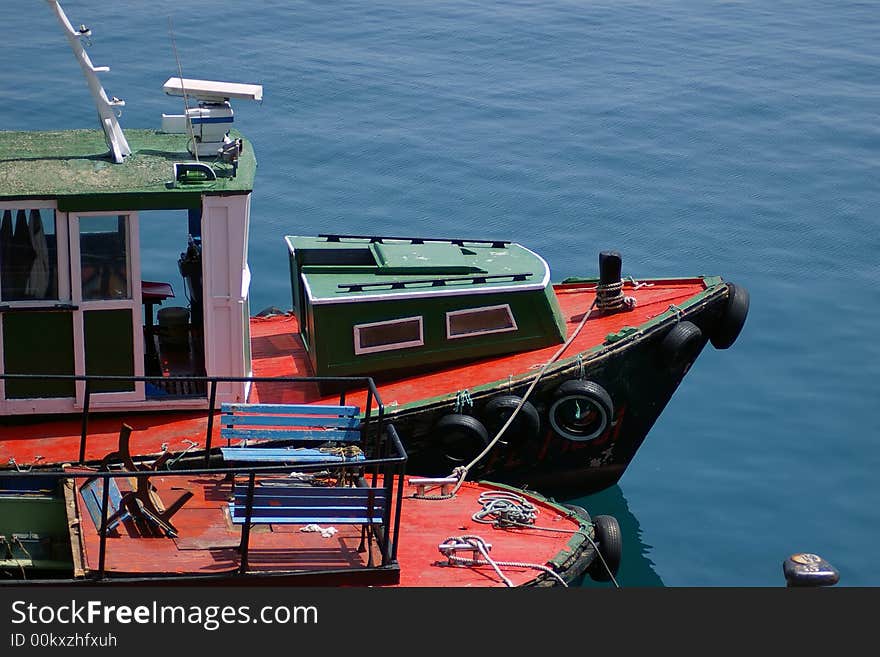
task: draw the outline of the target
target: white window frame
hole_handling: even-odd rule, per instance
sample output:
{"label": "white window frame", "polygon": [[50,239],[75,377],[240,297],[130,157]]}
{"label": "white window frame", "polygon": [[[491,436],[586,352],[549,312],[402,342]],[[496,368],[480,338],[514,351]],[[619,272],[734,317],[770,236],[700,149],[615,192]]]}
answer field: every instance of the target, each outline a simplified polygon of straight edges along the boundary
{"label": "white window frame", "polygon": [[[411,316],[413,317],[398,318],[391,320],[354,325],[353,330],[354,350],[356,355],[366,354],[386,351],[390,351],[424,345],[424,322],[422,316]],[[360,347],[360,329],[371,328],[413,321],[418,321],[419,331],[419,339],[405,342],[400,342],[371,347]]]}
{"label": "white window frame", "polygon": [[[518,326],[509,304],[500,304],[500,305],[471,308],[460,310],[446,312],[446,339],[456,339],[474,337],[497,333],[518,331]],[[455,316],[499,309],[505,309],[512,324],[512,327],[483,330],[455,335],[451,334],[451,323],[450,318]]]}
{"label": "white window frame", "polygon": [[[139,228],[139,216],[136,211],[126,210],[108,210],[68,213],[70,260],[70,288],[73,304],[79,308],[74,313],[74,346],[75,366],[77,374],[85,374],[85,348],[84,315],[87,311],[128,309],[132,312],[134,376],[144,376],[144,346],[142,337],[142,303]],[[108,299],[88,300],[82,298],[82,288],[80,252],[80,217],[126,216],[126,248],[129,297],[122,299]],[[91,404],[96,407],[129,402],[143,402],[145,398],[145,381],[135,381],[133,391],[90,393]],[[85,393],[85,381],[76,381],[75,409],[83,408]]]}

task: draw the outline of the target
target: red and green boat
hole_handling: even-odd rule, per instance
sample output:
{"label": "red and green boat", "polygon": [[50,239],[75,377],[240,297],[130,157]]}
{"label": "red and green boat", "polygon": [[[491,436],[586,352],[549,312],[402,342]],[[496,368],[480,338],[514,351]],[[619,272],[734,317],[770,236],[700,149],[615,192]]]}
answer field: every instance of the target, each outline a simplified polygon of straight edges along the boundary
{"label": "red and green boat", "polygon": [[299,464],[292,473],[289,465],[166,470],[157,461],[119,464],[113,454],[101,466],[67,466],[54,470],[0,473],[0,585],[235,585],[431,587],[562,586],[579,583],[587,575],[598,581],[613,581],[621,560],[620,528],[612,516],[591,517],[579,507],[564,507],[540,495],[490,483],[419,479],[403,474],[407,455],[391,425],[384,425],[383,439],[364,446],[364,459]]}
{"label": "red and green boat", "polygon": [[[260,85],[169,78],[164,92],[199,103],[179,116],[163,116],[161,130],[121,130],[115,112],[122,101],[107,97],[80,42],[90,32],[74,29],[52,1],[95,97],[103,129],[0,133],[0,414],[0,460],[22,468],[94,463],[115,447],[122,423],[132,427],[131,447],[138,455],[178,454],[180,465],[218,457],[223,404],[327,404],[344,384],[347,402],[365,410],[381,397],[380,414],[398,428],[413,472],[440,477],[458,469],[513,485],[592,492],[616,483],[706,343],[725,350],[735,342],[749,312],[747,290],[715,276],[636,280],[622,276],[619,254],[600,253],[598,270],[554,284],[548,263],[514,240],[323,234],[279,238],[279,257],[289,259],[291,308],[251,314],[248,239],[257,163],[251,143],[233,128],[232,100],[261,100]],[[177,265],[158,280],[143,280],[143,263],[156,255],[155,235],[178,236]],[[343,378],[371,377],[377,389],[349,386]],[[324,377],[296,385],[271,380],[281,377]]]}

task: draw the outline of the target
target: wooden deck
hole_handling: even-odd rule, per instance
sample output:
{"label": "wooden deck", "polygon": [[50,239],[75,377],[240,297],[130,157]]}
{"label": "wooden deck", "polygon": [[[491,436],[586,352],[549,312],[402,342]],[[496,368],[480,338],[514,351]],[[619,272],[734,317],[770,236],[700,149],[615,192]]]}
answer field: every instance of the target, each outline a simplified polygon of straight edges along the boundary
{"label": "wooden deck", "polygon": [[[437,546],[449,537],[476,533],[494,546],[490,553],[495,560],[543,564],[566,549],[579,522],[550,505],[532,498],[539,510],[536,527],[557,529],[497,529],[473,521],[471,516],[482,508],[477,499],[481,492],[496,489],[490,484],[465,483],[454,499],[441,501],[412,499],[415,488],[406,481],[402,508],[399,547],[400,586],[457,587],[505,586],[490,566],[471,568],[436,565],[445,561]],[[174,499],[187,490],[194,495],[172,519],[180,534],[176,537],[142,537],[136,525],[128,519],[107,539],[105,569],[109,575],[137,577],[172,575],[219,575],[236,571],[240,564],[240,525],[232,525],[228,511],[232,484],[218,475],[177,475],[156,475],[150,479],[162,499]],[[289,525],[255,525],[250,533],[249,572],[273,573],[333,569],[367,569],[367,552],[359,553],[360,527],[338,525],[338,533],[329,538]],[[73,495],[81,539],[77,570],[86,574],[99,568],[100,537],[90,515],[86,513],[78,491]],[[502,570],[518,586],[535,578],[540,572],[532,568],[513,567]],[[374,557],[379,559],[374,542]],[[77,490],[84,480],[78,479]]]}

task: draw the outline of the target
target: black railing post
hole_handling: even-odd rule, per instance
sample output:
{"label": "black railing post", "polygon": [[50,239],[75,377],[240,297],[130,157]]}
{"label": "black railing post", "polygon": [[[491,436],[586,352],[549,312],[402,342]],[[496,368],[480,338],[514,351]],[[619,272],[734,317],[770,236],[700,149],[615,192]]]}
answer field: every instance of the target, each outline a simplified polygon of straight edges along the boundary
{"label": "black railing post", "polygon": [[[391,555],[392,561],[396,561],[402,505],[404,482],[407,461],[405,457],[398,467],[397,480],[397,490],[396,503]],[[394,432],[396,438],[396,430],[392,425],[389,430]],[[399,439],[395,443],[395,447],[398,447]],[[404,453],[397,456],[404,456]]]}
{"label": "black railing post", "polygon": [[104,579],[106,548],[107,520],[108,511],[109,489],[109,476],[102,478],[103,485],[102,490],[101,519],[99,557],[98,578],[100,580]]}
{"label": "black railing post", "polygon": [[[366,441],[369,437],[369,433],[371,428],[371,416],[373,392],[372,387],[368,385],[367,388],[367,392],[366,403],[364,411],[364,418],[362,430],[362,440]],[[378,453],[378,439],[376,445],[376,453]]]}
{"label": "black railing post", "polygon": [[[250,526],[252,518],[252,511],[255,481],[255,472],[251,471],[249,476],[247,494],[246,498],[245,521],[242,528],[242,533],[240,549],[241,555],[240,569],[239,570],[240,574],[245,574],[248,567],[248,558],[249,542]],[[233,479],[233,493],[235,488]]]}
{"label": "black railing post", "polygon": [[205,444],[205,464],[208,465],[210,460],[210,452],[212,440],[214,412],[214,408],[216,401],[216,393],[217,379],[211,379],[208,414]]}
{"label": "black railing post", "polygon": [[79,464],[85,463],[86,442],[87,438],[90,400],[90,380],[86,378],[84,390],[84,401],[82,414],[81,431],[81,437],[79,455]]}

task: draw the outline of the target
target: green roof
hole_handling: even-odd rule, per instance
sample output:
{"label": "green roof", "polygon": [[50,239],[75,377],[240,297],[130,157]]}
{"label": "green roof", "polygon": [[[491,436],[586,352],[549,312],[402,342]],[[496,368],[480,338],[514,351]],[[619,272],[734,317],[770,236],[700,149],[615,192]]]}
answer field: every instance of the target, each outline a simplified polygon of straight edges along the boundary
{"label": "green roof", "polygon": [[421,240],[415,239],[343,237],[339,238],[286,236],[288,247],[297,260],[313,303],[348,302],[394,296],[440,296],[534,289],[541,289],[549,285],[549,269],[545,261],[536,254],[517,243],[461,240]]}
{"label": "green roof", "polygon": [[[174,183],[173,163],[193,162],[194,158],[187,150],[188,136],[148,130],[125,130],[125,135],[133,153],[122,163],[116,164],[110,159],[103,132],[99,130],[70,130],[66,131],[13,132],[0,130],[0,200],[39,199],[56,199],[60,210],[145,209],[167,209],[200,207],[202,194],[242,194],[252,191],[256,167],[256,160],[250,143],[245,142],[235,177],[231,177],[231,165],[225,164],[215,167],[218,179],[210,182]],[[202,163],[213,164],[210,160],[202,158]]]}

